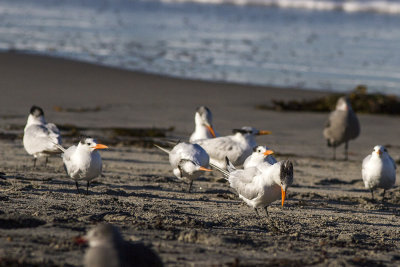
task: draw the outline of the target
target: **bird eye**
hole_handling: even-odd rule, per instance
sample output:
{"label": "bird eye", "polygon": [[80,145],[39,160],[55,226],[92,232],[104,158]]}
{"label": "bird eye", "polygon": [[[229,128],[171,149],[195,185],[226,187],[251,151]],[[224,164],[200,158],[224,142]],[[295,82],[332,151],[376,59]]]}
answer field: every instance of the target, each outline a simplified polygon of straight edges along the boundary
{"label": "bird eye", "polygon": [[89,146],[92,144],[90,142],[86,144]]}

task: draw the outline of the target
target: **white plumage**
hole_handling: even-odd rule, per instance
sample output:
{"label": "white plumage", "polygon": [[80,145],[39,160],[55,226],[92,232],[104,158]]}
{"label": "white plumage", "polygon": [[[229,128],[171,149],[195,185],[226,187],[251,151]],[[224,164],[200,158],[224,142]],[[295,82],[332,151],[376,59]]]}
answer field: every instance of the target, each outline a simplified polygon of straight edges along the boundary
{"label": "white plumage", "polygon": [[277,161],[272,155],[274,153],[271,149],[270,151],[266,146],[257,146],[253,148],[253,152],[245,161],[242,168],[246,169],[251,167],[255,167],[261,163],[267,163],[271,165],[272,165],[278,162]]}
{"label": "white plumage", "polygon": [[257,211],[257,208],[264,208],[268,215],[267,206],[274,201],[279,199],[281,197],[283,207],[287,188],[293,183],[293,164],[287,160],[270,165],[269,163],[262,163],[255,167],[250,167],[246,169],[235,169],[233,165],[228,161],[227,171],[224,170],[212,164],[209,164],[213,167],[222,172],[229,182],[231,187],[236,190],[242,200]]}
{"label": "white plumage", "polygon": [[200,176],[203,171],[212,171],[206,168],[209,166],[209,156],[205,150],[199,145],[183,142],[178,144],[170,151],[157,145],[155,146],[169,154],[169,160],[172,167],[174,175],[179,179],[188,179],[190,183],[188,192],[190,192],[193,180]]}
{"label": "white plumage", "polygon": [[374,198],[373,194],[373,190],[377,188],[381,188],[385,190],[392,188],[394,186],[396,179],[396,165],[394,161],[390,156],[384,146],[378,145],[374,147],[374,150],[371,154],[364,158],[362,165],[362,177],[366,188],[371,190],[372,198]]}
{"label": "white plumage", "polygon": [[65,169],[68,175],[75,180],[77,189],[79,191],[78,185],[78,181],[81,180],[87,181],[87,193],[90,181],[97,177],[101,175],[102,171],[102,162],[101,157],[97,150],[102,149],[109,148],[106,146],[101,144],[97,144],[93,138],[87,137],[89,138],[82,138],[76,147],[76,145],[69,147],[66,151],[64,148],[64,152],[62,156],[64,164]]}
{"label": "white plumage", "polygon": [[209,154],[211,163],[219,167],[219,168],[226,169],[226,162],[225,158],[227,157],[233,165],[237,166],[243,164],[247,157],[251,155],[254,147],[257,145],[255,139],[255,135],[261,135],[270,134],[270,131],[260,131],[254,128],[250,127],[243,127],[240,129],[235,129],[233,135],[232,135],[210,139],[200,140],[194,142],[198,144]]}
{"label": "white plumage", "polygon": [[212,114],[210,110],[206,107],[204,106],[200,106],[202,107],[197,108],[195,115],[195,129],[191,136],[190,137],[189,141],[192,143],[198,140],[205,139],[210,139],[219,136],[214,130],[212,124],[213,126],[212,119]]}
{"label": "white plumage", "polygon": [[61,145],[61,138],[59,130],[55,124],[46,122],[44,117],[44,113],[41,108],[36,106],[32,106],[26,125],[24,129],[23,143],[24,147],[28,154],[33,155],[34,159],[34,166],[36,166],[36,159],[39,157],[46,157],[46,164],[47,162],[47,157],[52,154],[57,154],[62,153],[56,145]]}

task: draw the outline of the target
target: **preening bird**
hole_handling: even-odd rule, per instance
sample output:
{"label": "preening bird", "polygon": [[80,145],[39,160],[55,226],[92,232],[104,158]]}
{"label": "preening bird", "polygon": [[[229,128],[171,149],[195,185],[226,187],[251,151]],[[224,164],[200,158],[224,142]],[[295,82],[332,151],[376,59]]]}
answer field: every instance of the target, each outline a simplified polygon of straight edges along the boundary
{"label": "preening bird", "polygon": [[228,157],[229,161],[235,166],[242,165],[245,161],[247,157],[251,155],[254,147],[257,146],[255,139],[255,136],[260,135],[266,135],[272,133],[269,131],[263,131],[250,127],[243,127],[240,129],[233,129],[234,134],[232,135],[220,137],[209,139],[199,140],[195,142],[201,146],[209,154],[211,163],[219,167],[219,168],[226,169],[226,162],[225,158]]}
{"label": "preening bird", "polygon": [[360,127],[358,119],[356,115],[353,110],[349,101],[346,97],[340,97],[337,102],[336,109],[331,112],[328,120],[323,131],[323,135],[327,141],[328,146],[333,148],[333,159],[336,159],[336,147],[345,142],[345,160],[349,159],[348,158],[348,145],[349,141],[358,137],[360,133]]}
{"label": "preening bird", "polygon": [[383,196],[383,200],[386,191],[394,186],[396,179],[396,165],[394,161],[389,154],[384,146],[377,145],[371,154],[364,158],[362,165],[362,176],[364,183],[365,187],[371,191],[372,199],[374,199],[373,190],[377,188],[381,188],[384,189]]}
{"label": "preening bird", "polygon": [[268,216],[268,212],[267,208],[269,204],[281,197],[283,207],[284,204],[286,192],[293,181],[293,165],[291,161],[287,160],[276,163],[272,165],[268,163],[261,163],[256,167],[252,167],[245,169],[237,169],[230,163],[229,159],[226,159],[227,163],[227,171],[210,163],[212,167],[220,171],[226,178],[229,182],[231,187],[236,190],[242,200],[256,211],[258,215],[257,208],[264,208]]}
{"label": "preening bird", "polygon": [[164,266],[160,258],[153,250],[138,242],[132,243],[124,240],[118,228],[110,224],[102,223],[90,230],[88,232],[85,236],[77,239],[77,243],[88,243],[89,247],[86,252],[84,258],[84,267],[142,267],[155,267]]}
{"label": "preening bird", "polygon": [[42,157],[46,157],[46,165],[48,160],[48,156],[55,154],[60,154],[61,152],[57,146],[57,145],[61,145],[61,138],[59,129],[57,128],[55,124],[46,122],[42,108],[36,106],[32,106],[28,118],[26,125],[24,129],[23,143],[24,147],[28,154],[33,155],[34,159],[34,167],[36,166],[36,162],[37,158]]}
{"label": "preening bird", "polygon": [[208,107],[202,106],[201,106],[197,108],[195,115],[195,129],[191,136],[190,137],[189,141],[192,143],[198,140],[204,139],[208,139],[217,137],[218,135],[214,130],[212,125],[212,114]]}
{"label": "preening bird", "polygon": [[277,161],[273,156],[274,151],[270,150],[265,146],[260,145],[253,148],[253,152],[245,161],[242,168],[246,169],[251,167],[255,167],[259,164],[265,162],[270,164],[271,165],[272,165],[278,162]]}
{"label": "preening bird", "polygon": [[193,180],[200,176],[204,171],[213,171],[210,169],[208,169],[209,163],[209,156],[205,150],[200,146],[196,144],[192,144],[184,142],[181,142],[174,146],[171,151],[162,147],[154,145],[163,151],[169,154],[169,160],[171,165],[173,169],[174,174],[178,179],[189,180],[189,185],[188,192],[190,192],[193,184]]}
{"label": "preening bird", "polygon": [[66,150],[60,146],[58,147],[64,152],[62,155],[65,170],[70,177],[74,179],[78,191],[79,193],[79,188],[78,181],[83,180],[87,182],[87,188],[86,192],[88,192],[90,181],[97,177],[101,175],[102,171],[102,162],[101,157],[97,150],[109,148],[107,146],[102,144],[98,144],[93,138],[87,137],[83,137],[78,144],[70,147]]}

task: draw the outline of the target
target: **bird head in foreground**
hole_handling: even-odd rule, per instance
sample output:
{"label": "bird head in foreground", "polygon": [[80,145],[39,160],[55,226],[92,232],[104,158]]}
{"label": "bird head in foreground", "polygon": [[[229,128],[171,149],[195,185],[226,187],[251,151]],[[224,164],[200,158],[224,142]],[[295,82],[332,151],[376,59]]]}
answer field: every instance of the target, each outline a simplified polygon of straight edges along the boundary
{"label": "bird head in foreground", "polygon": [[280,183],[281,188],[282,200],[282,206],[284,205],[285,197],[287,189],[292,183],[293,181],[293,165],[291,161],[287,160],[286,160],[282,162],[280,168],[280,179],[281,185]]}
{"label": "bird head in foreground", "polygon": [[273,154],[274,152],[275,151],[269,150],[266,146],[262,146],[260,144],[259,146],[255,146],[253,149],[253,153],[257,153],[255,154],[262,156],[264,158],[268,157],[268,156]]}
{"label": "bird head in foreground", "polygon": [[379,156],[377,157],[382,157],[386,155],[388,154],[386,153],[388,153],[386,148],[384,146],[378,145],[374,147],[374,151],[372,153],[373,156],[375,154]]}
{"label": "bird head in foreground", "polygon": [[197,164],[191,160],[183,159],[181,159],[178,164],[178,169],[180,173],[176,176],[180,177],[184,177],[185,176],[184,174],[192,175],[194,173],[200,171],[211,171],[213,170],[204,167]]}
{"label": "bird head in foreground", "polygon": [[89,150],[91,152],[98,149],[105,149],[109,147],[107,146],[102,144],[98,144],[95,139],[94,139],[90,137],[83,137],[80,141],[78,145],[78,147]]}
{"label": "bird head in foreground", "polygon": [[27,125],[41,123],[45,123],[44,114],[43,109],[35,105],[31,107],[29,116],[28,117]]}
{"label": "bird head in foreground", "polygon": [[267,135],[271,134],[271,132],[266,130],[258,130],[255,128],[247,126],[245,126],[239,129],[233,129],[233,133],[239,133],[245,135]]}
{"label": "bird head in foreground", "polygon": [[212,126],[212,114],[210,110],[206,107],[205,106],[201,106],[196,109],[195,119],[195,123],[199,125],[204,125],[208,130],[213,137],[217,137],[216,136],[215,132]]}
{"label": "bird head in foreground", "polygon": [[43,109],[39,107],[34,105],[35,106],[32,106],[30,110],[30,114],[35,117],[45,116],[44,115]]}
{"label": "bird head in foreground", "polygon": [[102,223],[89,230],[86,235],[82,237],[77,237],[76,242],[80,244],[84,243],[88,243],[90,247],[107,246],[108,246],[112,244],[117,244],[121,241],[123,240],[122,236],[119,231],[118,228],[110,224]]}

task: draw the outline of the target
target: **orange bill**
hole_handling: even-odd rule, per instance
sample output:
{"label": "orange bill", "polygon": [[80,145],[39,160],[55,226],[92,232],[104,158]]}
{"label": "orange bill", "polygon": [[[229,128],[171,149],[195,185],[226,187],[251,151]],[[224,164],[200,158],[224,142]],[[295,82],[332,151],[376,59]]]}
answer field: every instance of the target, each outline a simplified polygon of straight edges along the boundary
{"label": "orange bill", "polygon": [[101,144],[96,144],[98,145],[94,146],[94,149],[104,149],[108,148],[108,146]]}
{"label": "orange bill", "polygon": [[378,150],[377,153],[379,155],[383,154],[382,153],[381,150]]}
{"label": "orange bill", "polygon": [[275,153],[273,152],[275,151],[269,150],[266,151],[262,154],[266,156],[267,156]]}
{"label": "orange bill", "polygon": [[282,207],[284,204],[286,191],[282,188],[284,187],[281,187],[282,199]]}
{"label": "orange bill", "polygon": [[256,134],[259,135],[268,135],[272,133],[273,132],[265,130],[261,130]]}
{"label": "orange bill", "polygon": [[211,171],[213,170],[203,167],[201,165],[199,169],[203,171]]}
{"label": "orange bill", "polygon": [[206,126],[209,131],[210,131],[211,135],[215,138],[216,136],[214,131],[212,127],[208,125]]}

